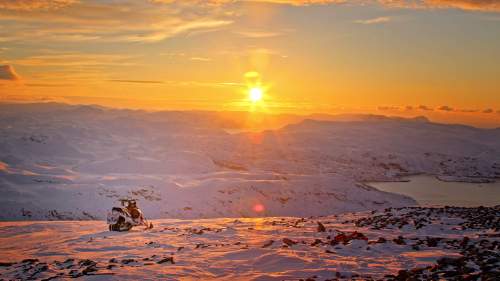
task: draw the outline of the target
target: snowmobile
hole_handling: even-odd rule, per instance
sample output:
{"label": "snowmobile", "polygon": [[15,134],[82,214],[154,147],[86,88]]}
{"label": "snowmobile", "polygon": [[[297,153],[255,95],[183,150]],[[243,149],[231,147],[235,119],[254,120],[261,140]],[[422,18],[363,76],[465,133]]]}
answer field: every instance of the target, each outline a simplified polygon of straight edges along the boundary
{"label": "snowmobile", "polygon": [[141,210],[137,206],[136,200],[132,199],[120,199],[121,207],[113,207],[112,210],[108,214],[107,218],[107,222],[109,226],[109,231],[129,231],[133,227],[142,225],[149,229],[153,228],[153,224],[147,221],[144,216]]}

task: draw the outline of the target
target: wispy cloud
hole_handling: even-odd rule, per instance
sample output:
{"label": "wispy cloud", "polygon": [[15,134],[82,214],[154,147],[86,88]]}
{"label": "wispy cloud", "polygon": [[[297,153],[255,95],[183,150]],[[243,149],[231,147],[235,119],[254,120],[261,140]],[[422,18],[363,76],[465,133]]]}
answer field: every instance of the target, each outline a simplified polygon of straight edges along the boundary
{"label": "wispy cloud", "polygon": [[203,31],[213,31],[233,23],[230,17],[218,9],[202,4],[196,5],[171,0],[169,5],[159,5],[145,1],[125,1],[119,4],[103,1],[80,1],[48,0],[40,1],[0,0],[0,19],[3,23],[3,28],[0,32],[0,41],[43,42],[59,41],[66,42],[96,41],[101,42],[136,42],[153,43],[183,34],[188,34]]}
{"label": "wispy cloud", "polygon": [[22,10],[26,11],[43,9],[41,10],[57,9],[65,7],[80,2],[77,0],[0,0],[0,9],[13,10]]}
{"label": "wispy cloud", "polygon": [[[483,110],[470,108],[459,108],[446,105],[445,105],[435,108],[436,112],[456,113],[475,114],[488,114],[495,113],[495,110],[491,108],[487,108]],[[419,110],[424,111],[434,111],[434,109],[430,107],[423,105],[416,107],[409,105],[405,106],[407,107],[398,107],[404,109],[407,111]],[[379,105],[378,110],[389,110],[393,108],[399,108],[397,107],[388,107],[380,106]]]}
{"label": "wispy cloud", "polygon": [[481,111],[477,109],[459,109],[456,111],[464,113],[476,113]]}
{"label": "wispy cloud", "polygon": [[378,105],[377,110],[382,111],[395,111],[400,110],[400,107],[396,106],[379,106]]}
{"label": "wispy cloud", "polygon": [[184,81],[162,80],[147,80],[125,79],[110,79],[106,82],[126,83],[143,84],[166,84],[181,87],[200,87],[198,86],[205,87],[242,87],[246,85],[240,83],[234,82],[216,82],[200,81],[188,80]]}
{"label": "wispy cloud", "polygon": [[268,38],[275,37],[283,35],[283,33],[281,32],[261,31],[236,31],[235,33],[243,37],[250,38]]}
{"label": "wispy cloud", "polygon": [[377,24],[386,23],[391,21],[391,18],[389,17],[379,17],[375,18],[362,20],[356,20],[355,23],[368,25]]}
{"label": "wispy cloud", "polygon": [[445,105],[442,106],[437,109],[441,111],[446,111],[451,112],[449,111],[454,111],[454,107],[453,109],[452,107]]}
{"label": "wispy cloud", "polygon": [[[452,8],[471,11],[479,11],[500,12],[500,1],[496,0],[379,0],[377,1],[383,5],[391,7],[425,9],[423,8],[437,9],[447,9]],[[375,2],[373,1],[367,1],[370,2]]]}
{"label": "wispy cloud", "polygon": [[[391,7],[408,8],[416,8],[420,9],[425,8],[453,8],[474,11],[500,11],[500,2],[496,0],[215,0],[209,2],[221,4],[225,3],[244,2],[261,2],[277,4],[282,4],[298,6],[320,5],[333,4],[351,4],[355,5],[378,4]],[[171,0],[164,0],[164,2],[176,2]],[[198,0],[188,0],[185,2],[194,2]],[[159,2],[163,0],[155,0]]]}
{"label": "wispy cloud", "polygon": [[87,66],[100,66],[104,65],[127,66],[134,64],[129,60],[133,57],[129,56],[110,54],[77,53],[66,53],[53,53],[29,56],[22,58],[11,60],[9,62],[19,65],[34,66],[80,66],[78,67]]}
{"label": "wispy cloud", "polygon": [[[472,11],[500,11],[500,2],[495,0],[371,0],[213,0],[209,1],[193,0],[181,0],[122,1],[118,4],[113,2],[90,0],[86,1],[70,0],[0,0],[0,19],[3,25],[0,31],[0,42],[14,41],[21,42],[84,42],[88,41],[107,42],[135,42],[152,43],[161,41],[184,34],[197,34],[203,32],[219,30],[231,25],[236,21],[244,6],[237,4],[247,2],[258,2],[297,6],[339,4],[359,5],[374,4],[397,8],[429,8],[436,9],[453,8]],[[242,36],[250,38],[265,38],[279,36],[281,32],[262,30],[244,30],[235,32]],[[391,17],[378,17],[371,19],[361,19],[355,22],[361,24],[379,24],[391,21]]]}
{"label": "wispy cloud", "polygon": [[31,87],[64,87],[68,87],[73,86],[73,84],[63,83],[64,84],[46,83],[25,83],[24,86]]}
{"label": "wispy cloud", "polygon": [[425,111],[433,111],[433,108],[429,107],[425,105],[419,105],[417,108],[417,109]]}
{"label": "wispy cloud", "polygon": [[149,80],[126,80],[112,79],[110,80],[106,80],[109,82],[127,83],[131,83],[148,84],[161,84],[165,83],[163,81]]}
{"label": "wispy cloud", "polygon": [[205,62],[209,62],[213,60],[212,59],[207,57],[191,57],[190,60],[193,61]]}

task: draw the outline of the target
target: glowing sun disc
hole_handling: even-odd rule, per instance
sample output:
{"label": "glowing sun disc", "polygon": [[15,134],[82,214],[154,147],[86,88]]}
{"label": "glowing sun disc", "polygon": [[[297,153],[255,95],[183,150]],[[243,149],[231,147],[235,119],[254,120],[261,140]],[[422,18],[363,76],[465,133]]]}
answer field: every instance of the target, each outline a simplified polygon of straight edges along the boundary
{"label": "glowing sun disc", "polygon": [[261,100],[263,96],[263,92],[261,88],[254,87],[249,90],[249,97],[250,101],[255,102],[257,102]]}

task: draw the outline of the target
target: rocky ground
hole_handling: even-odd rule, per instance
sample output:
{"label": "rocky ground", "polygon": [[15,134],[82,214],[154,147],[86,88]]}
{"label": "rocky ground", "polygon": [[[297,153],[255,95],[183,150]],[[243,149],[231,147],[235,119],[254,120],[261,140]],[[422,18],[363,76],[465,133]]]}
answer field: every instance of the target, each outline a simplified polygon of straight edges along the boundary
{"label": "rocky ground", "polygon": [[155,220],[155,229],[148,231],[138,229],[125,233],[108,232],[103,222],[5,222],[0,224],[0,280],[56,280],[74,278],[83,278],[87,280],[126,280],[149,279],[180,280],[185,279],[254,280],[500,280],[500,206],[495,207],[463,208],[458,207],[428,208],[419,207],[393,208],[367,213],[354,213],[335,216],[303,218],[284,217],[244,219],[170,220]]}

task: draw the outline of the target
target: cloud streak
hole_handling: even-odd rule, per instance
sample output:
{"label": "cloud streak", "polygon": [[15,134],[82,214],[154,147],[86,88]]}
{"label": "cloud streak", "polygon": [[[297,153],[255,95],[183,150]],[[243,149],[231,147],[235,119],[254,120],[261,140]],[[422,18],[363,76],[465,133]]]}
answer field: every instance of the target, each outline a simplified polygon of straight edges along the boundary
{"label": "cloud streak", "polygon": [[161,84],[165,83],[163,81],[149,80],[125,80],[113,79],[111,80],[106,80],[109,82],[127,83],[147,84]]}
{"label": "cloud streak", "polygon": [[[325,5],[332,4],[346,4],[355,5],[378,4],[385,6],[401,8],[432,8],[452,8],[475,11],[500,11],[500,2],[496,0],[148,0],[144,0],[141,2],[148,2],[152,4],[185,6],[191,6],[212,7],[237,3],[243,3],[248,2],[277,4],[297,6]],[[56,10],[80,4],[87,5],[97,1],[85,0],[0,0],[0,9],[19,11],[48,10]],[[119,6],[130,6],[133,1],[125,1]],[[110,6],[116,5],[110,2]]]}
{"label": "cloud streak", "polygon": [[[217,3],[221,4],[239,2],[258,2],[278,4],[284,4],[296,6],[322,5],[331,4],[346,4],[355,5],[378,4],[389,7],[422,9],[426,8],[431,9],[445,9],[452,8],[471,11],[481,11],[500,12],[500,2],[497,0],[218,0],[220,1],[215,0],[211,3]],[[165,1],[171,3],[176,1],[167,0]],[[193,0],[189,1],[189,0],[185,2],[197,2]],[[163,0],[157,0],[157,2],[161,2]]]}
{"label": "cloud streak", "polygon": [[422,0],[418,1],[402,0],[381,0],[380,2],[384,5],[396,7],[413,8],[418,8],[445,9],[452,8],[470,11],[500,12],[500,1],[494,0]]}
{"label": "cloud streak", "polygon": [[0,0],[0,9],[28,11],[33,10],[40,10],[59,9],[74,4],[78,3],[78,0]]}
{"label": "cloud streak", "polygon": [[445,105],[442,106],[437,109],[441,111],[446,111],[451,112],[449,111],[454,111],[454,109],[452,107]]}
{"label": "cloud streak", "polygon": [[[292,0],[212,0],[208,1],[194,0],[177,0],[123,1],[118,5],[114,2],[86,0],[0,0],[0,20],[3,24],[0,34],[0,42],[87,42],[132,42],[153,43],[162,41],[179,35],[219,30],[233,24],[244,11],[243,3],[254,2],[283,5],[303,6],[320,5],[379,5],[396,8],[435,9],[455,8],[470,11],[477,11],[500,12],[500,1],[494,0],[377,0]],[[239,35],[250,38],[265,38],[278,36],[282,33],[269,31],[239,31]],[[390,17],[383,16],[370,19],[362,19],[355,22],[361,24],[379,24],[391,21]]]}
{"label": "cloud streak", "polygon": [[123,55],[79,53],[76,52],[72,53],[66,53],[53,53],[30,56],[10,61],[16,65],[35,66],[57,66],[61,67],[76,66],[80,67],[99,66],[111,65],[116,66],[129,66],[134,64],[130,61],[132,57]]}
{"label": "cloud streak", "polygon": [[26,42],[79,42],[86,41],[109,42],[133,42],[152,43],[157,42],[180,35],[203,31],[213,31],[232,24],[233,20],[220,9],[206,4],[190,5],[185,2],[173,1],[169,4],[161,5],[145,1],[124,1],[118,5],[112,2],[100,1],[36,1],[0,0],[0,19],[3,23],[3,30],[0,30],[0,41],[7,42],[11,41]]}
{"label": "cloud streak", "polygon": [[376,18],[363,20],[359,20],[355,21],[356,23],[368,25],[377,24],[386,23],[391,21],[390,17],[378,17]]}

